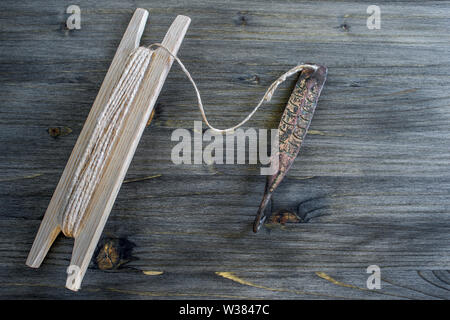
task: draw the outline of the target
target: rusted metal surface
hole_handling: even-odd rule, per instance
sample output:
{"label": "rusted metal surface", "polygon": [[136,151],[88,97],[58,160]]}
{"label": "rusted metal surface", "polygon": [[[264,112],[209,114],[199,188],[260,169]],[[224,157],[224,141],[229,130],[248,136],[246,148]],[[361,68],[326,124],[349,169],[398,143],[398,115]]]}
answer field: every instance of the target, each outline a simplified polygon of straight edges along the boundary
{"label": "rusted metal surface", "polygon": [[302,71],[287,104],[283,114],[278,128],[279,138],[279,167],[276,173],[267,177],[265,192],[253,225],[253,231],[257,232],[266,219],[264,211],[274,191],[281,182],[292,165],[300,150],[303,141],[306,135],[310,124],[321,92],[327,77],[327,68],[324,66],[317,65],[318,69],[307,68]]}

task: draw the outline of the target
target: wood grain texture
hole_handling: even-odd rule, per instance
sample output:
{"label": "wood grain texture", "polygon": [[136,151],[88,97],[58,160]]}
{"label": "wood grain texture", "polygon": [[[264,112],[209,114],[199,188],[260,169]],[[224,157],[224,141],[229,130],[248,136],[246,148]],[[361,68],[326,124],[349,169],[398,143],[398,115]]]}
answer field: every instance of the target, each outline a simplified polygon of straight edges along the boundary
{"label": "wood grain texture", "polygon": [[[381,30],[367,30],[366,23],[368,3],[361,1],[286,2],[194,1],[81,1],[81,30],[65,30],[66,6],[56,1],[17,2],[8,0],[0,2],[0,171],[0,249],[0,298],[93,298],[156,299],[167,298],[280,298],[450,299],[450,232],[450,169],[450,109],[449,84],[450,30],[448,1],[377,3],[381,9]],[[103,233],[101,244],[110,239],[127,239],[131,256],[120,255],[119,267],[104,271],[94,258],[78,294],[63,288],[74,241],[59,236],[38,271],[26,267],[24,263],[38,227],[135,7],[149,9],[149,25],[144,31],[141,43],[159,42],[178,13],[193,19],[179,54],[199,86],[211,124],[221,128],[233,126],[249,112],[275,78],[301,61],[327,65],[329,75],[299,157],[273,197],[274,209],[299,207],[307,222],[263,229],[255,236],[250,227],[263,192],[265,177],[259,175],[259,165],[175,165],[170,161],[171,133],[176,128],[193,129],[193,121],[200,119],[193,90],[178,67],[172,68],[157,103],[153,120],[143,135]],[[248,125],[257,128],[276,128],[296,79],[291,79]],[[370,291],[366,289],[366,267],[372,264],[381,266],[382,290]],[[54,137],[52,128],[63,128],[70,133]]]}

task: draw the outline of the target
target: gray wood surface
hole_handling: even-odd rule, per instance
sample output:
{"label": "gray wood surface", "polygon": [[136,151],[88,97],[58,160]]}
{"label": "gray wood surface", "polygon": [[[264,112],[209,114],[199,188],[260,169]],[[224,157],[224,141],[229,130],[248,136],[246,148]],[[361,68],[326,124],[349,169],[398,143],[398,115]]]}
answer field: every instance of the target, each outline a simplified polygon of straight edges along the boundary
{"label": "gray wood surface", "polygon": [[[159,1],[15,1],[0,1],[0,298],[131,299],[285,298],[440,299],[450,299],[450,198],[450,95],[450,32],[450,1],[349,2],[341,1]],[[265,177],[259,175],[259,165],[175,165],[170,161],[171,134],[175,128],[193,129],[193,120],[200,120],[192,87],[177,66],[172,68],[159,99],[154,120],[145,131],[112,212],[80,292],[74,293],[64,288],[73,240],[59,237],[39,270],[25,267],[25,260],[46,208],[128,22],[136,6],[150,10],[150,18],[143,37],[143,45],[160,41],[177,13],[193,19],[179,55],[199,85],[212,125],[223,128],[233,125],[244,117],[261,97],[268,85],[279,75],[301,61],[328,65],[329,75],[300,156],[274,196],[274,210],[299,208],[307,223],[268,226],[255,235],[250,229],[264,189]],[[260,110],[248,125],[255,128],[276,128],[295,79],[290,79],[270,102]],[[81,7],[81,30],[67,30],[65,9],[72,3]],[[366,289],[366,268],[373,264],[381,266],[381,290]],[[368,4],[381,6],[381,30],[369,30],[366,26]]]}

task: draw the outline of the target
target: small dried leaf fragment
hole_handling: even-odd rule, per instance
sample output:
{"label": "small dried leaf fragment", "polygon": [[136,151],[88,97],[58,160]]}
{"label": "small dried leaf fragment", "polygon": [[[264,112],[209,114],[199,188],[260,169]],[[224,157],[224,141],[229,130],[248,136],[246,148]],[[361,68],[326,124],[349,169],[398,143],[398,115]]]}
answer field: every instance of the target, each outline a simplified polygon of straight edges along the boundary
{"label": "small dried leaf fragment", "polygon": [[153,276],[161,275],[165,272],[161,271],[145,270],[141,272],[144,272],[142,273],[146,275]]}

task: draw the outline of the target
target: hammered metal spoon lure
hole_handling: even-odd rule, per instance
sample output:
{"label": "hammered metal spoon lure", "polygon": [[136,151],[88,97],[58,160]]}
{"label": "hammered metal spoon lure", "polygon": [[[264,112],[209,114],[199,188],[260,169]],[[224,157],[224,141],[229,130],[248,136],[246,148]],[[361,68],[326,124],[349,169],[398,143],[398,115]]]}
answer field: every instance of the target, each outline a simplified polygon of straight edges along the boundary
{"label": "hammered metal spoon lure", "polygon": [[312,66],[303,69],[300,74],[294,89],[289,99],[283,114],[278,128],[279,140],[279,162],[278,169],[275,174],[267,177],[264,195],[253,225],[253,231],[257,232],[266,219],[265,213],[265,209],[270,200],[273,193],[288,172],[299,152],[309,127],[321,92],[327,77],[327,67],[319,65],[309,64]]}

